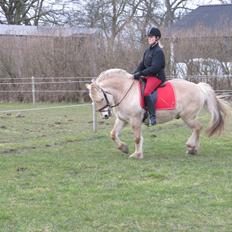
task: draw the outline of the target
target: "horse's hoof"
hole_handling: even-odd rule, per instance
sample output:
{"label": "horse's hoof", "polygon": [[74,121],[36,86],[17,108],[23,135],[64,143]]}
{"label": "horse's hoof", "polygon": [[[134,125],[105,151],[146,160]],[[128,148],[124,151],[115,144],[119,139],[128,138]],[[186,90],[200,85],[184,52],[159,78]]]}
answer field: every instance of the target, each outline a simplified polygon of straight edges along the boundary
{"label": "horse's hoof", "polygon": [[126,154],[130,153],[129,152],[128,146],[125,144],[121,144],[118,148],[119,150]]}
{"label": "horse's hoof", "polygon": [[129,156],[129,158],[131,158],[142,159],[143,157],[143,153],[139,153],[141,152],[137,153],[134,153]]}
{"label": "horse's hoof", "polygon": [[193,148],[194,149],[187,150],[186,153],[190,155],[197,155],[197,150]]}
{"label": "horse's hoof", "polygon": [[196,155],[197,154],[197,150],[195,146],[189,145],[187,145],[187,149],[186,153],[192,155]]}

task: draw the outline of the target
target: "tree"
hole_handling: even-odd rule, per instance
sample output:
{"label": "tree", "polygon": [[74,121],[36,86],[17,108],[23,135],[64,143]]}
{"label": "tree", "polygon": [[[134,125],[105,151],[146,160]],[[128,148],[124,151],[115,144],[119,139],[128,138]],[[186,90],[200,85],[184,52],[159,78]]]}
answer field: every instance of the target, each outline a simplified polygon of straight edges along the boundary
{"label": "tree", "polygon": [[190,9],[186,7],[188,0],[165,0],[164,5],[165,3],[165,8],[163,14],[163,18],[162,22],[163,26],[167,27],[169,26],[184,13],[187,12],[185,11]]}
{"label": "tree", "polygon": [[232,0],[218,0],[223,4],[232,4]]}
{"label": "tree", "polygon": [[48,21],[48,17],[52,18],[52,14],[54,14],[57,12],[51,7],[54,5],[47,3],[45,6],[45,1],[43,0],[0,0],[0,23],[3,24],[8,24],[29,25],[38,25],[40,20],[42,21],[46,16]]}
{"label": "tree", "polygon": [[146,32],[147,30],[151,25],[159,27],[158,26],[160,25],[160,21],[161,19],[159,15],[158,17],[158,12],[160,8],[160,4],[159,0],[143,0],[138,8],[138,10],[136,16],[135,16],[133,21],[134,25],[138,30],[137,29],[138,33],[136,34],[137,38],[138,36],[140,37],[138,40],[138,41],[143,42],[145,37],[146,37]]}
{"label": "tree", "polygon": [[86,15],[84,6],[86,6],[84,2],[80,0],[71,0],[73,1],[67,0],[56,0],[52,5],[51,9],[52,9],[48,15],[44,17],[44,23],[47,22],[51,24],[67,25],[72,26],[77,26],[75,25],[81,26],[85,25],[85,15]]}
{"label": "tree", "polygon": [[86,21],[91,27],[97,26],[101,28],[104,34],[113,47],[115,41],[117,37],[125,28],[132,20],[139,6],[143,0],[98,0],[96,1],[88,1],[86,8]]}

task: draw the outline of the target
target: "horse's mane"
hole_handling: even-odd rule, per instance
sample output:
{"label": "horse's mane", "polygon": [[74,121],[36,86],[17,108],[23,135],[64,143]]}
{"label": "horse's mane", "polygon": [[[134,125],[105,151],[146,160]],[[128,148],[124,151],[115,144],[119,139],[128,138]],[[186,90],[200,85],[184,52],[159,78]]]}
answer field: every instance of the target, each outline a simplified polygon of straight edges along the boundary
{"label": "horse's mane", "polygon": [[106,79],[111,77],[122,78],[126,78],[131,79],[131,74],[129,74],[126,70],[120,69],[109,69],[105,71],[104,71],[101,73],[100,74],[97,79],[98,83],[100,81],[102,81]]}

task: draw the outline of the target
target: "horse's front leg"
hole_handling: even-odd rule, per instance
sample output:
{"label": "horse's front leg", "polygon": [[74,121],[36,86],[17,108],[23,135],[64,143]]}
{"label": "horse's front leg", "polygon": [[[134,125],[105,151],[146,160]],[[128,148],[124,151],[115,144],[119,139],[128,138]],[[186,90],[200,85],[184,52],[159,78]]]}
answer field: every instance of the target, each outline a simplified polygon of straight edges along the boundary
{"label": "horse's front leg", "polygon": [[128,157],[133,158],[142,159],[143,157],[143,139],[141,131],[141,120],[136,120],[138,119],[132,121],[134,122],[131,123],[134,134],[135,148],[135,152]]}
{"label": "horse's front leg", "polygon": [[126,124],[126,122],[121,120],[118,118],[116,118],[114,126],[111,132],[111,136],[112,140],[114,140],[118,147],[118,149],[124,153],[128,154],[129,153],[128,146],[123,142],[119,139],[119,136],[120,132]]}

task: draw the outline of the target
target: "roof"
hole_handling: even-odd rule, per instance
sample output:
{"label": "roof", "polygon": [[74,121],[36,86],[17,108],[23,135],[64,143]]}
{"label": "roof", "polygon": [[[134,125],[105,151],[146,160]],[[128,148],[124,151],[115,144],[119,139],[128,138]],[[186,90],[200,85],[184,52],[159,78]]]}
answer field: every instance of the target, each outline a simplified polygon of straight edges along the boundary
{"label": "roof", "polygon": [[39,26],[35,26],[15,25],[10,25],[0,24],[0,35],[7,35],[28,36],[50,36],[55,37],[60,36],[64,37],[73,36],[83,36],[92,35],[96,33],[97,29],[92,28],[76,27],[57,27]]}
{"label": "roof", "polygon": [[232,26],[232,4],[222,4],[220,5],[208,5],[200,6],[186,15],[180,20],[176,22],[172,25],[171,31],[182,30],[190,29],[198,27],[204,27],[208,29],[221,29],[222,27],[226,27],[227,29]]}

